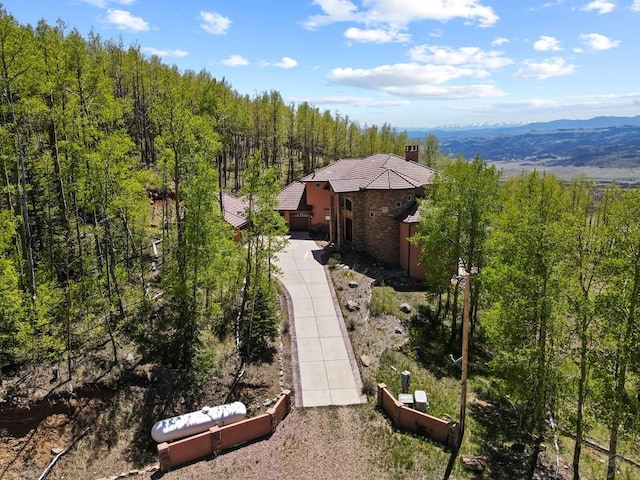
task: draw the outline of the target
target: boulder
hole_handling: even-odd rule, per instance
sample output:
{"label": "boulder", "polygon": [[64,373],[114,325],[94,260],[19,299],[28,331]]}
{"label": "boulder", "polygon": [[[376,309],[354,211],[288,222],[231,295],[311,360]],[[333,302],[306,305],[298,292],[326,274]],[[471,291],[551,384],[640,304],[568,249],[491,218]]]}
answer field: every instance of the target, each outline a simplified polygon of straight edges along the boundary
{"label": "boulder", "polygon": [[412,306],[410,304],[406,303],[402,303],[399,307],[401,311],[408,314],[409,312],[410,314],[412,310]]}
{"label": "boulder", "polygon": [[461,455],[461,460],[466,469],[470,471],[477,472],[483,472],[486,466],[487,457],[481,456],[465,455]]}
{"label": "boulder", "polygon": [[359,303],[356,302],[351,300],[348,300],[346,304],[346,308],[351,312],[353,312],[360,309]]}
{"label": "boulder", "polygon": [[370,366],[372,361],[370,357],[367,355],[362,354],[360,357],[361,362],[364,367],[368,367]]}

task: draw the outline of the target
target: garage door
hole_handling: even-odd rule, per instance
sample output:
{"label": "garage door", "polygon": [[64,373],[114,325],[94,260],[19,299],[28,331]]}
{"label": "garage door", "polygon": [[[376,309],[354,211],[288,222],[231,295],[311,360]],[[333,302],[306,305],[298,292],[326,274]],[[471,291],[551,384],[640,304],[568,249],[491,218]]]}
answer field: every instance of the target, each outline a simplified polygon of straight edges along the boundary
{"label": "garage door", "polygon": [[291,231],[309,231],[309,212],[297,212],[290,215],[290,224],[289,226]]}

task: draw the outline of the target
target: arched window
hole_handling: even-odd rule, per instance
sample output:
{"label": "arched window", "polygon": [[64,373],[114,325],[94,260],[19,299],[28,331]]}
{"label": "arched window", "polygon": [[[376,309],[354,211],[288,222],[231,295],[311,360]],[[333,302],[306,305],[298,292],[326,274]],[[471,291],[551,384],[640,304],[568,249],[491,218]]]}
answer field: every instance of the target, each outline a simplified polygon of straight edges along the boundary
{"label": "arched window", "polygon": [[352,211],[352,201],[348,198],[346,198],[345,201],[345,209],[348,211]]}

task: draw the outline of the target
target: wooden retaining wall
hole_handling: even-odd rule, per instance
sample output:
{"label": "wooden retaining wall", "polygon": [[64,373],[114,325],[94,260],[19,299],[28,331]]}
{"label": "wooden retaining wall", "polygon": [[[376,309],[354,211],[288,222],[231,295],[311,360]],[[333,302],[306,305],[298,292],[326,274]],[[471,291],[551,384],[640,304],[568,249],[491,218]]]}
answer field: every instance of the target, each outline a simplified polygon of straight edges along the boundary
{"label": "wooden retaining wall", "polygon": [[277,403],[264,414],[238,422],[220,427],[216,426],[212,427],[207,431],[169,443],[164,442],[157,445],[160,468],[161,472],[167,472],[173,468],[198,459],[209,456],[234,447],[269,435],[275,432],[276,427],[290,412],[291,407],[290,390],[284,390]]}
{"label": "wooden retaining wall", "polygon": [[377,395],[377,399],[378,407],[385,411],[389,416],[396,427],[408,430],[428,437],[439,443],[451,448],[455,449],[459,448],[460,441],[461,437],[458,423],[444,420],[405,406],[402,402],[398,401],[390,392],[387,388],[385,384],[378,384]]}

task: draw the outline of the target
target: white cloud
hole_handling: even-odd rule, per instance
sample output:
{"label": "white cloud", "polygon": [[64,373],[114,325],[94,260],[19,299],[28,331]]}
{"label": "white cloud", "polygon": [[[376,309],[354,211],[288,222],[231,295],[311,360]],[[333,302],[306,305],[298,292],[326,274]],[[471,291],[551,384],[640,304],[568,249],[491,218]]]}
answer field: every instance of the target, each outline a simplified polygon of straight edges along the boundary
{"label": "white cloud", "polygon": [[209,33],[217,35],[222,35],[226,34],[232,22],[229,18],[222,15],[218,13],[214,12],[200,11],[200,18],[202,19],[203,23],[200,24],[201,28]]}
{"label": "white cloud", "polygon": [[282,68],[284,69],[288,69],[296,67],[298,63],[295,59],[288,57],[283,57],[280,62],[273,63],[265,62],[262,63],[262,66],[269,67],[269,66],[274,67]]}
{"label": "white cloud", "polygon": [[528,111],[532,112],[537,111],[558,111],[562,112],[573,111],[580,111],[591,112],[598,111],[609,112],[613,109],[633,109],[640,101],[640,94],[634,93],[634,94],[612,95],[600,95],[569,97],[563,98],[561,100],[551,99],[532,99],[510,102],[502,102],[494,104],[492,109],[500,111],[516,111],[521,112]]}
{"label": "white cloud", "polygon": [[307,102],[313,105],[352,105],[360,107],[403,107],[411,104],[409,100],[396,100],[392,101],[386,100],[377,100],[370,97],[335,96],[327,96],[325,97],[295,97],[291,99],[294,103],[300,103]]}
{"label": "white cloud", "polygon": [[543,35],[538,40],[533,43],[533,48],[538,51],[558,51],[562,50],[561,46],[559,41],[554,37]]}
{"label": "white cloud", "polygon": [[609,13],[614,10],[617,5],[613,2],[605,0],[594,0],[580,9],[586,11],[597,11],[598,14],[604,14]]}
{"label": "white cloud", "polygon": [[492,46],[501,46],[509,43],[509,41],[507,38],[501,37],[496,37],[491,43]]}
{"label": "white cloud", "polygon": [[179,57],[186,57],[189,53],[186,51],[177,49],[175,50],[163,50],[152,47],[143,47],[142,51],[150,55],[155,55],[159,57],[166,57],[170,56]]}
{"label": "white cloud", "polygon": [[583,41],[590,49],[598,51],[608,50],[619,46],[621,42],[618,40],[613,40],[601,34],[592,33],[590,34],[584,34],[579,36]]}
{"label": "white cloud", "polygon": [[244,66],[250,65],[247,59],[240,55],[231,55],[225,59],[221,60],[222,65],[233,67]]}
{"label": "white cloud", "polygon": [[462,65],[475,68],[485,69],[497,69],[514,63],[511,59],[503,56],[503,52],[497,51],[484,51],[477,47],[462,47],[458,49],[447,47],[425,45],[421,45],[411,49],[409,55],[412,60],[427,63],[433,63],[441,65]]}
{"label": "white cloud", "polygon": [[498,21],[499,17],[490,6],[483,5],[480,0],[368,0],[363,3],[363,9],[359,10],[355,3],[348,0],[313,0],[322,9],[323,14],[309,17],[304,23],[305,27],[311,29],[334,23],[348,21],[367,24],[383,24],[399,26],[405,26],[413,21],[432,20],[444,22],[458,18],[476,22],[482,27],[488,27],[493,25]]}
{"label": "white cloud", "polygon": [[569,64],[562,58],[558,57],[555,57],[550,59],[541,61],[525,60],[525,64],[526,66],[518,70],[513,76],[513,78],[532,78],[542,80],[557,76],[569,75],[575,73],[575,65]]}
{"label": "white cloud", "polygon": [[474,98],[498,96],[505,94],[492,84],[447,85],[447,82],[457,79],[476,76],[476,70],[448,65],[420,65],[415,63],[407,64],[383,65],[370,69],[337,68],[330,72],[329,80],[336,83],[385,92],[391,95],[404,97],[450,99]]}
{"label": "white cloud", "polygon": [[411,39],[411,34],[401,33],[396,30],[374,29],[369,29],[365,30],[355,27],[351,27],[345,31],[344,35],[347,39],[362,43],[408,43]]}
{"label": "white cloud", "polygon": [[128,6],[133,4],[136,0],[81,0],[85,3],[101,8],[106,8],[108,4],[116,4]]}
{"label": "white cloud", "polygon": [[454,99],[485,98],[490,97],[505,96],[506,94],[495,86],[490,84],[474,84],[470,85],[440,86],[426,85],[402,86],[386,89],[387,93],[401,96],[421,98],[444,99]]}
{"label": "white cloud", "polygon": [[330,80],[337,83],[376,90],[384,90],[411,87],[424,84],[431,85],[442,84],[463,77],[473,77],[476,73],[475,69],[457,67],[450,65],[422,65],[415,63],[403,63],[405,64],[383,65],[369,69],[343,68],[334,68],[329,75]]}
{"label": "white cloud", "polygon": [[356,21],[358,18],[357,6],[348,0],[314,0],[313,3],[319,6],[325,14],[321,15],[315,15],[308,18],[304,23],[305,28],[314,29],[326,25],[339,22],[350,21]]}
{"label": "white cloud", "polygon": [[115,25],[119,30],[128,30],[136,32],[147,31],[149,30],[149,25],[143,18],[132,16],[130,12],[116,9],[107,9],[106,21],[111,24]]}
{"label": "white cloud", "polygon": [[634,0],[634,1],[631,7],[630,7],[632,11],[640,12],[640,0]]}

